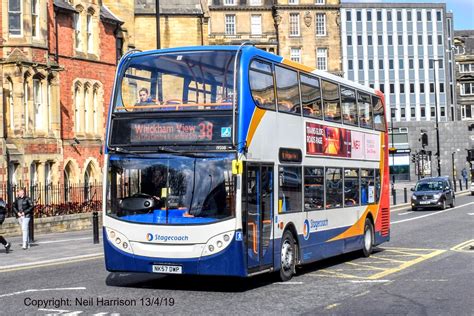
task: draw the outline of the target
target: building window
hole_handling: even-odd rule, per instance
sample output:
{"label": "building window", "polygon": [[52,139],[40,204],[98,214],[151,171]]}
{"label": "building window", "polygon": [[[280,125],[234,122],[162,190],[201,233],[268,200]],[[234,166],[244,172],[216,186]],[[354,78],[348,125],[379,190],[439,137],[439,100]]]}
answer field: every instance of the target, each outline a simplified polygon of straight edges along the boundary
{"label": "building window", "polygon": [[440,93],[444,93],[445,91],[444,87],[444,83],[439,83],[439,91]]}
{"label": "building window", "polygon": [[424,93],[425,91],[425,87],[424,83],[420,83],[420,93]]}
{"label": "building window", "polygon": [[403,45],[403,36],[402,35],[398,35],[398,43],[399,45]]}
{"label": "building window", "polygon": [[317,51],[317,68],[320,70],[322,70],[326,71],[327,69],[327,49],[325,48],[318,48]]}
{"label": "building window", "polygon": [[346,21],[349,21],[347,22],[351,21],[351,11],[347,10],[349,11],[346,11]]}
{"label": "building window", "polygon": [[43,130],[44,128],[44,122],[43,118],[45,110],[42,105],[43,105],[42,82],[38,79],[34,79],[33,82],[33,98],[34,114],[34,118],[35,130]]}
{"label": "building window", "polygon": [[394,68],[394,62],[391,58],[389,61],[389,69],[393,70]]}
{"label": "building window", "polygon": [[379,90],[383,93],[385,93],[384,84],[379,84]]}
{"label": "building window", "polygon": [[474,72],[474,63],[468,64],[470,63],[465,63],[463,64],[459,64],[459,70],[461,73],[465,73]]}
{"label": "building window", "polygon": [[326,14],[322,13],[317,13],[316,16],[316,35],[319,36],[325,36],[326,34]]}
{"label": "building window", "polygon": [[438,45],[442,45],[443,44],[442,35],[439,35],[437,36],[438,40]]}
{"label": "building window", "polygon": [[422,45],[423,39],[422,35],[418,35],[418,45]]}
{"label": "building window", "polygon": [[250,5],[253,6],[261,5],[262,4],[261,0],[250,0]]}
{"label": "building window", "polygon": [[251,15],[251,34],[254,35],[261,35],[262,33],[262,25],[261,21],[262,19],[261,15]]}
{"label": "building window", "polygon": [[405,86],[402,82],[400,85],[400,92],[401,94],[405,93]]}
{"label": "building window", "polygon": [[402,21],[402,12],[401,11],[397,11],[397,21],[400,21],[398,22]]}
{"label": "building window", "polygon": [[362,20],[361,17],[361,11],[357,11],[356,13],[356,17],[357,21],[361,21]]}
{"label": "building window", "polygon": [[15,130],[14,107],[13,88],[13,83],[11,79],[9,78],[7,78],[8,84],[8,92],[9,120],[10,121],[8,125],[9,125],[11,130]]}
{"label": "building window", "polygon": [[21,35],[22,27],[21,28],[22,16],[21,7],[22,1],[18,0],[8,0],[8,18],[9,34],[12,35]]}
{"label": "building window", "polygon": [[421,11],[417,11],[417,21],[420,22],[422,21],[422,18]]}
{"label": "building window", "polygon": [[428,35],[428,45],[432,45],[432,35]]}
{"label": "building window", "polygon": [[424,67],[424,63],[423,59],[419,59],[419,69],[423,69]]}
{"label": "building window", "polygon": [[79,87],[76,87],[74,91],[74,131],[78,134],[81,130],[80,126],[81,122],[80,117],[80,91]]}
{"label": "building window", "polygon": [[300,22],[299,13],[290,13],[289,19],[290,21],[290,36],[299,36],[300,34]]}
{"label": "building window", "polygon": [[388,45],[393,45],[393,40],[391,35],[389,35],[388,38]]}
{"label": "building window", "polygon": [[363,36],[359,35],[357,37],[357,45],[361,46],[362,44],[362,37]]}
{"label": "building window", "polygon": [[348,35],[347,38],[347,45],[350,46],[352,45],[352,36]]}
{"label": "building window", "polygon": [[38,0],[32,0],[31,4],[32,22],[32,35],[33,37],[37,37],[39,32],[39,12],[38,14],[39,9]]}
{"label": "building window", "polygon": [[409,69],[412,69],[410,70],[414,69],[414,60],[413,59],[409,59]]}
{"label": "building window", "polygon": [[431,21],[431,11],[427,11],[427,21]]}
{"label": "building window", "polygon": [[364,60],[360,59],[358,61],[358,68],[359,70],[363,70],[363,61]]}
{"label": "building window", "polygon": [[407,11],[407,21],[412,21],[412,12],[411,11]]}
{"label": "building window", "polygon": [[430,109],[430,115],[433,119],[436,115],[435,107],[433,105]]}
{"label": "building window", "polygon": [[414,83],[410,83],[410,93],[415,93],[415,84]]}
{"label": "building window", "polygon": [[372,70],[373,68],[373,61],[371,58],[368,62],[369,68],[370,69]]}
{"label": "building window", "polygon": [[384,66],[383,59],[379,59],[379,69],[382,70],[384,69]]}
{"label": "building window", "polygon": [[390,93],[393,93],[391,94],[395,93],[395,91],[394,84],[390,84],[389,89],[390,87]]}
{"label": "building window", "polygon": [[416,116],[416,111],[415,107],[411,107],[410,110],[410,114],[411,118],[415,118]]}
{"label": "building window", "polygon": [[370,46],[374,45],[373,44],[372,40],[372,36],[370,35],[368,35],[367,39],[369,47]]}
{"label": "building window", "polygon": [[352,60],[348,60],[348,68],[349,70],[353,70],[353,61]]}
{"label": "building window", "polygon": [[86,133],[89,133],[90,132],[91,116],[92,112],[90,108],[91,106],[90,94],[90,90],[86,85],[84,92],[84,111],[83,113],[84,117],[83,119],[85,127],[84,129]]}
{"label": "building window", "polygon": [[93,130],[96,135],[99,133],[99,113],[98,92],[98,88],[95,88],[93,92],[93,97],[92,101],[93,105]]}
{"label": "building window", "polygon": [[381,11],[377,11],[377,21],[380,21],[378,22],[382,21],[382,12]]}
{"label": "building window", "polygon": [[290,51],[290,59],[293,61],[301,63],[301,48],[291,48]]}
{"label": "building window", "polygon": [[74,14],[74,24],[75,42],[75,46],[76,50],[81,51],[82,49],[81,30],[81,16],[78,14]]}
{"label": "building window", "polygon": [[430,93],[434,93],[435,87],[434,83],[430,83],[429,85],[430,89]]}
{"label": "building window", "polygon": [[366,13],[367,21],[371,21],[372,19],[371,14],[372,12],[371,11],[367,11]]}
{"label": "building window", "polygon": [[316,4],[320,5],[324,5],[325,4],[325,0],[316,0]]}
{"label": "building window", "polygon": [[405,110],[405,108],[401,107],[400,109],[400,113],[401,119],[405,119],[406,115]]}
{"label": "building window", "polygon": [[445,117],[446,115],[445,107],[443,106],[441,107],[440,108],[440,113],[441,111],[440,115],[441,117]]}
{"label": "building window", "polygon": [[464,119],[473,119],[473,105],[461,105],[461,118]]}
{"label": "building window", "polygon": [[425,118],[426,116],[426,109],[425,105],[421,104],[423,105],[420,105],[420,114],[421,118]]}
{"label": "building window", "polygon": [[391,11],[387,11],[387,21],[392,21],[392,12]]}
{"label": "building window", "polygon": [[461,83],[461,95],[474,95],[474,83],[470,82],[472,83]]}
{"label": "building window", "polygon": [[236,5],[236,0],[224,0],[224,5]]}
{"label": "building window", "polygon": [[94,49],[93,48],[93,33],[92,16],[93,15],[89,14],[87,16],[87,23],[86,27],[87,31],[87,43],[88,51],[89,53],[93,53]]}
{"label": "building window", "polygon": [[236,34],[235,25],[235,15],[225,15],[225,34],[228,35],[234,35]]}
{"label": "building window", "polygon": [[441,21],[441,12],[439,11],[436,12],[437,16],[437,21]]}
{"label": "building window", "polygon": [[28,131],[29,129],[29,108],[28,104],[29,94],[29,88],[28,79],[25,75],[24,79],[23,88],[23,98],[24,116],[25,130]]}
{"label": "building window", "polygon": [[404,60],[403,59],[399,59],[399,69],[404,69]]}
{"label": "building window", "polygon": [[289,4],[295,5],[299,4],[299,0],[289,0],[288,3]]}

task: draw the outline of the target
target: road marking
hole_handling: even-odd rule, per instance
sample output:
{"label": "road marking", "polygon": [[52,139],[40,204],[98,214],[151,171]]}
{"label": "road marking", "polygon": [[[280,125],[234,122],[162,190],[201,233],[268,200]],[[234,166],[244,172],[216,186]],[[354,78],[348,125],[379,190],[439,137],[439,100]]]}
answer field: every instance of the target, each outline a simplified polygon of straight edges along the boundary
{"label": "road marking", "polygon": [[396,215],[403,216],[408,214],[415,213],[413,211],[408,211],[410,212],[400,213]]}
{"label": "road marking", "polygon": [[354,283],[382,283],[393,282],[390,280],[383,279],[381,280],[352,280],[349,282]]}
{"label": "road marking", "polygon": [[[333,276],[338,278],[342,278],[359,279],[365,279],[365,277],[361,277],[343,273],[339,272],[332,271],[328,270],[319,270],[318,272],[326,273],[330,276]],[[317,276],[315,277],[321,276],[316,273],[312,273],[308,275]]]}
{"label": "road marking", "polygon": [[80,238],[70,239],[56,240],[40,242],[34,243],[37,244],[49,244],[56,243],[67,242],[80,240],[93,239],[90,237],[84,237]]}
{"label": "road marking", "polygon": [[454,210],[462,207],[474,204],[474,202],[470,202],[472,203],[469,203],[451,208],[440,211],[438,211],[428,214],[415,217],[397,221],[391,222],[391,224],[396,224],[409,221],[415,220],[423,218],[434,215],[437,215]]}
{"label": "road marking", "polygon": [[468,240],[457,245],[451,248],[450,250],[460,252],[465,252],[474,253],[472,250],[465,250],[462,248],[469,246],[467,245],[473,244],[474,246],[474,239],[470,240]]}
{"label": "road marking", "polygon": [[368,294],[371,292],[368,290],[366,291],[365,291],[356,295],[353,296],[355,297],[360,297]]}
{"label": "road marking", "polygon": [[81,290],[86,290],[86,288],[84,287],[72,287],[70,288],[59,288],[39,289],[30,289],[22,291],[14,292],[0,295],[0,298],[23,294],[26,293],[36,292],[53,291],[62,291]]}
{"label": "road marking", "polygon": [[300,285],[305,283],[303,282],[294,281],[291,281],[287,282],[277,282],[277,284],[288,285]]}
{"label": "road marking", "polygon": [[446,250],[438,250],[432,252],[428,254],[422,255],[418,258],[409,261],[404,263],[397,267],[391,268],[388,269],[384,271],[373,275],[367,278],[368,279],[373,280],[381,278],[386,276],[400,271],[416,264],[446,252]]}
{"label": "road marking", "polygon": [[30,269],[51,266],[56,265],[73,263],[90,260],[98,259],[103,257],[103,253],[94,253],[92,254],[70,257],[54,259],[42,261],[32,262],[23,264],[4,266],[0,266],[0,273]]}
{"label": "road marking", "polygon": [[386,269],[365,264],[359,264],[351,262],[346,262],[346,264],[356,266],[362,267],[366,267],[367,269],[374,270],[380,270],[385,271]]}
{"label": "road marking", "polygon": [[467,215],[474,216],[474,213],[467,213]]}
{"label": "road marking", "polygon": [[324,309],[329,310],[336,307],[340,305],[340,303],[337,303],[329,305]]}

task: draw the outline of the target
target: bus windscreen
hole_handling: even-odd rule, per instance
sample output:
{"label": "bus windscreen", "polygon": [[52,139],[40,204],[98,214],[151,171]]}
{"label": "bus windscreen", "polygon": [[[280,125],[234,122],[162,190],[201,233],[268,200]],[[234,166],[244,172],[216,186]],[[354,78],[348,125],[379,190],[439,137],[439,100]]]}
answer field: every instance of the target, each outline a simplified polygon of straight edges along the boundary
{"label": "bus windscreen", "polygon": [[154,54],[140,55],[132,58],[126,63],[119,82],[120,91],[117,95],[114,108],[114,112],[136,111],[140,112],[206,110],[228,110],[232,109],[233,87],[233,73],[235,52],[229,51],[192,51],[190,52],[178,52],[163,54]]}

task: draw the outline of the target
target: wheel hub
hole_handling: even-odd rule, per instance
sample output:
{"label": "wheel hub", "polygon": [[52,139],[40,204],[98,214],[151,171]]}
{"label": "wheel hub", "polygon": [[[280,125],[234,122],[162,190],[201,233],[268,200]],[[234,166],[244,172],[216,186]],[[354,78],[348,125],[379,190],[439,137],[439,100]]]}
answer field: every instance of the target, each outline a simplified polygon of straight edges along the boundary
{"label": "wheel hub", "polygon": [[281,258],[281,262],[282,268],[284,268],[286,270],[290,269],[292,267],[293,257],[293,251],[289,241],[287,240],[285,240],[283,246],[282,245]]}

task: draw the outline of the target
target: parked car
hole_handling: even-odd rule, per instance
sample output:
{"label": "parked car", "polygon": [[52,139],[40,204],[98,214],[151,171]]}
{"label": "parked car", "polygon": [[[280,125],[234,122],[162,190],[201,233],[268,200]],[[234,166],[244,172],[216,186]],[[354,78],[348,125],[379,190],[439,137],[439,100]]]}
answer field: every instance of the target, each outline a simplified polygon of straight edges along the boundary
{"label": "parked car", "polygon": [[437,207],[435,208],[445,209],[447,205],[454,208],[455,202],[455,195],[452,183],[449,177],[433,177],[429,178],[425,178],[418,181],[415,187],[411,189],[413,192],[411,199],[412,210],[415,211],[420,208],[430,208]]}

